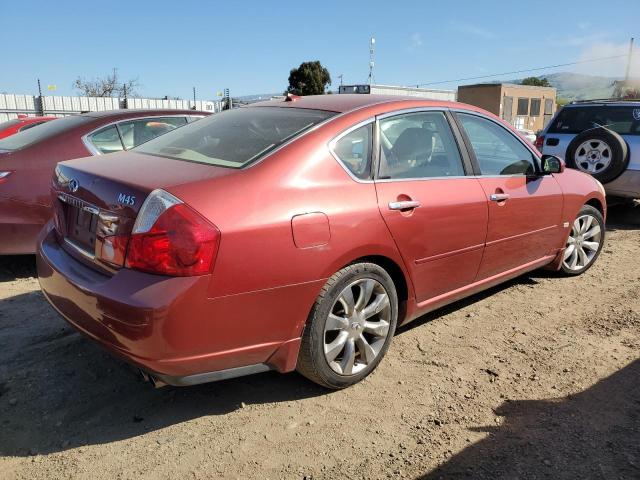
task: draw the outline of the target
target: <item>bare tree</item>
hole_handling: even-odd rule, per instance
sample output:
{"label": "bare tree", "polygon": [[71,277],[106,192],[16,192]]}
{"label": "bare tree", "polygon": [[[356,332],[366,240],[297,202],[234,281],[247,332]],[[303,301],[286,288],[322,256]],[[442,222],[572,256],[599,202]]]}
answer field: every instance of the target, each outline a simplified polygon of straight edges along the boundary
{"label": "bare tree", "polygon": [[126,92],[126,97],[133,97],[137,96],[136,89],[139,85],[138,79],[131,79],[127,81],[122,81],[118,74],[117,68],[113,68],[112,73],[102,77],[98,77],[91,80],[79,77],[73,82],[73,87],[81,93],[87,96],[96,97],[124,97]]}

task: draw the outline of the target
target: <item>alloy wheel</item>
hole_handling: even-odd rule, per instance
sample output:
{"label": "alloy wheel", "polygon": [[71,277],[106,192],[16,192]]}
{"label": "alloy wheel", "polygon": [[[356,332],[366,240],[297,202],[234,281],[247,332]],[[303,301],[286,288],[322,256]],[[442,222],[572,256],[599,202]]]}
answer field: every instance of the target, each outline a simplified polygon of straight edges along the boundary
{"label": "alloy wheel", "polygon": [[341,375],[354,375],[373,363],[379,355],[384,345],[389,332],[391,317],[391,306],[388,293],[381,283],[371,278],[364,278],[355,281],[343,289],[334,304],[325,323],[324,332],[324,352],[326,360],[332,370]]}
{"label": "alloy wheel", "polygon": [[575,151],[574,158],[577,169],[590,174],[597,174],[608,168],[612,160],[612,152],[610,146],[604,141],[597,139],[590,139],[580,144]]}
{"label": "alloy wheel", "polygon": [[600,224],[594,216],[589,214],[585,214],[580,216],[575,220],[570,234],[568,238],[564,254],[563,265],[568,269],[574,271],[582,270],[586,267],[593,261],[597,254],[602,240],[602,233]]}

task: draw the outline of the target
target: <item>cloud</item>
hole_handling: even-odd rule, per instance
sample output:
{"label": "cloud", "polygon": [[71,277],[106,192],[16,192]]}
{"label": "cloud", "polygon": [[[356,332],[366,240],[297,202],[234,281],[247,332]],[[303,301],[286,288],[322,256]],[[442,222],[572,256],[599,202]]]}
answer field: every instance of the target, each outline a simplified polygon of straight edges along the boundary
{"label": "cloud", "polygon": [[420,47],[423,45],[423,41],[422,36],[420,33],[413,33],[411,36],[411,43],[410,47],[415,49]]}
{"label": "cloud", "polygon": [[[575,66],[575,71],[592,75],[616,77],[622,78],[625,75],[627,63],[629,44],[626,42],[622,43],[602,42],[595,42],[583,48],[577,60],[582,61],[599,58],[618,57],[607,60],[590,62]],[[630,71],[630,77],[640,77],[640,53],[637,47],[634,50]]]}
{"label": "cloud", "polygon": [[455,22],[451,23],[451,27],[454,31],[468,35],[479,37],[486,39],[492,39],[497,37],[493,32],[475,25],[467,24],[465,23]]}

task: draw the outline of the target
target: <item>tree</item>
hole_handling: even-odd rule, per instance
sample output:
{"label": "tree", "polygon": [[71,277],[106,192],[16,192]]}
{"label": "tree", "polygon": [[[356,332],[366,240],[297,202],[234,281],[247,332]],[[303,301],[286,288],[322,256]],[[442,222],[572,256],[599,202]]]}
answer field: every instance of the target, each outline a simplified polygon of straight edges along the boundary
{"label": "tree", "polygon": [[326,86],[331,84],[331,78],[328,70],[322,66],[319,61],[314,61],[310,62],[302,62],[298,68],[292,69],[288,78],[289,84],[286,92],[298,95],[317,95],[325,93]]}
{"label": "tree", "polygon": [[536,86],[543,87],[551,87],[551,85],[547,79],[546,78],[534,77],[526,77],[528,78],[524,78],[521,82],[522,85]]}
{"label": "tree", "polygon": [[129,97],[138,96],[135,90],[139,85],[138,79],[131,79],[127,81],[122,81],[119,76],[115,67],[112,72],[104,77],[99,77],[89,80],[79,77],[73,82],[73,87],[86,96],[97,97],[124,97],[125,95]]}

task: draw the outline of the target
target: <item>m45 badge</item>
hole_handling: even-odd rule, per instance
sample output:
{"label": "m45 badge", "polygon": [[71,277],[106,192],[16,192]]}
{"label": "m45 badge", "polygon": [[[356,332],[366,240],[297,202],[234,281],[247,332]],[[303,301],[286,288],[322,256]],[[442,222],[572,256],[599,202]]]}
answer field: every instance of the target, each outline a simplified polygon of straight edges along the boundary
{"label": "m45 badge", "polygon": [[135,204],[136,197],[132,195],[128,195],[123,193],[119,193],[117,199],[117,203],[122,204],[120,205],[134,206]]}

